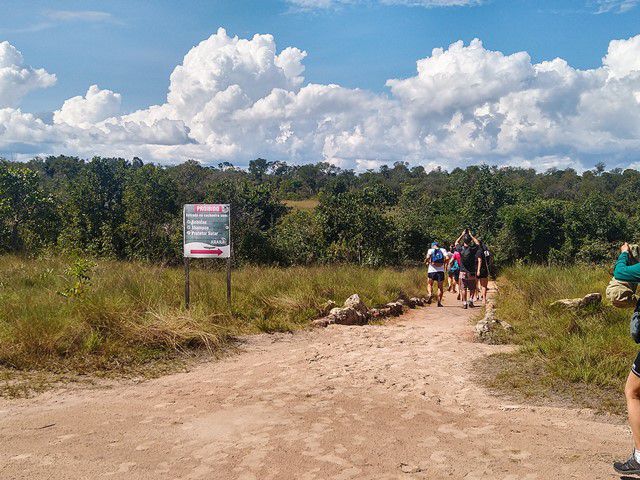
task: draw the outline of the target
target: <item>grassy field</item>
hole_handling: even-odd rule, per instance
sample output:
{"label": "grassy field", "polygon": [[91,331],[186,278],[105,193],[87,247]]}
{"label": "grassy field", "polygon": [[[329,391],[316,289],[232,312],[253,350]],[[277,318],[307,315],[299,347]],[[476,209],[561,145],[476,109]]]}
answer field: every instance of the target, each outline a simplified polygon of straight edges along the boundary
{"label": "grassy field", "polygon": [[614,308],[604,300],[603,305],[578,312],[568,312],[549,307],[550,303],[557,299],[579,297],[592,292],[603,293],[611,275],[605,269],[585,266],[566,268],[517,266],[506,270],[499,281],[499,294],[497,304],[497,316],[513,324],[515,332],[502,338],[503,342],[521,345],[517,352],[489,357],[482,365],[487,383],[506,392],[517,392],[533,399],[549,398],[611,412],[621,412],[624,408],[623,385],[638,348],[629,336],[628,327],[631,311]]}
{"label": "grassy field", "polygon": [[153,364],[200,351],[215,353],[221,351],[235,335],[260,332],[289,331],[304,327],[321,313],[321,307],[329,298],[341,304],[352,293],[358,293],[368,305],[372,306],[419,293],[424,273],[417,270],[368,269],[350,266],[336,266],[287,269],[248,267],[233,271],[233,304],[231,310],[226,305],[225,273],[192,266],[191,275],[192,302],[190,311],[183,306],[184,274],[182,269],[121,262],[76,260],[57,258],[27,259],[5,255],[0,261],[0,378],[10,379],[12,372],[38,371],[86,373],[122,371],[130,372],[141,366]]}
{"label": "grassy field", "polygon": [[310,211],[314,209],[318,206],[319,202],[316,198],[309,198],[311,199],[297,200],[285,200],[283,203],[294,210]]}

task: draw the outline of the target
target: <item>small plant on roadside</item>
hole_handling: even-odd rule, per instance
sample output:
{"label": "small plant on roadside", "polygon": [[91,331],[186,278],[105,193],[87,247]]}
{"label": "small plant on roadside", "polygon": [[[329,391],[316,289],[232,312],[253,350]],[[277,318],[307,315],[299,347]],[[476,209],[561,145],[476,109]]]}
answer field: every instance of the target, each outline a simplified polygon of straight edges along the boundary
{"label": "small plant on roadside", "polygon": [[57,292],[62,296],[68,298],[73,298],[82,297],[91,283],[91,274],[96,265],[95,263],[87,259],[79,258],[65,270],[65,274],[70,277],[73,284],[65,289]]}

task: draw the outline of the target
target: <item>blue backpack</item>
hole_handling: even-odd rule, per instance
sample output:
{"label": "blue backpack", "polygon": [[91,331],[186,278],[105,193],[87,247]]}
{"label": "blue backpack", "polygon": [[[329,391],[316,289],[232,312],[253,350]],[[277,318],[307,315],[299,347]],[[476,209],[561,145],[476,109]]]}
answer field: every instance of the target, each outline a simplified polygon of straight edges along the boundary
{"label": "blue backpack", "polygon": [[455,260],[454,260],[452,264],[449,268],[449,271],[454,273],[460,270],[460,267],[457,259]]}
{"label": "blue backpack", "polygon": [[445,257],[441,249],[439,248],[435,248],[431,255],[431,263],[436,264],[443,264],[445,259]]}

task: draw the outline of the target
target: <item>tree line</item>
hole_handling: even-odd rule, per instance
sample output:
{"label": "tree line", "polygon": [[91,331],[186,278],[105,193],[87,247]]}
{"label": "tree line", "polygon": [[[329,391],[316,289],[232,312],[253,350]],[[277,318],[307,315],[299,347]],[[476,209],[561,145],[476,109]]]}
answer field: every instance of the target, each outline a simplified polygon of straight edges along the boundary
{"label": "tree line", "polygon": [[[634,169],[606,171],[603,163],[581,174],[571,169],[552,169],[542,173],[518,167],[471,166],[449,172],[439,169],[429,171],[400,162],[358,174],[327,163],[296,165],[259,159],[251,161],[246,171],[227,162],[208,167],[191,160],[174,166],[161,166],[132,159],[95,157],[89,160],[66,156],[51,156],[22,163],[0,160],[0,251],[24,254],[65,253],[176,264],[182,259],[182,205],[186,203],[231,203],[232,238],[235,258],[238,263],[283,265],[346,262],[373,266],[410,264],[421,261],[433,239],[445,243],[454,240],[462,229],[469,226],[491,247],[499,266],[516,261],[538,263],[609,262],[620,241],[639,239],[640,173]],[[295,200],[313,199],[312,208],[296,208]]]}

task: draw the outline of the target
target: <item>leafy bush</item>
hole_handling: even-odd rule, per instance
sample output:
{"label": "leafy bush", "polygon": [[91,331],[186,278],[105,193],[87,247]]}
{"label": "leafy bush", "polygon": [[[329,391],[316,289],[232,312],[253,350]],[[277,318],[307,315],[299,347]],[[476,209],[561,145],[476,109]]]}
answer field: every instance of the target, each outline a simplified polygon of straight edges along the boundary
{"label": "leafy bush", "polygon": [[607,265],[613,264],[613,260],[616,256],[616,252],[619,251],[619,245],[614,244],[596,239],[586,239],[577,251],[576,258],[579,262],[592,264]]}
{"label": "leafy bush", "polygon": [[283,217],[274,229],[272,240],[280,263],[284,265],[309,265],[323,260],[324,250],[322,229],[315,212],[302,210],[292,212]]}

